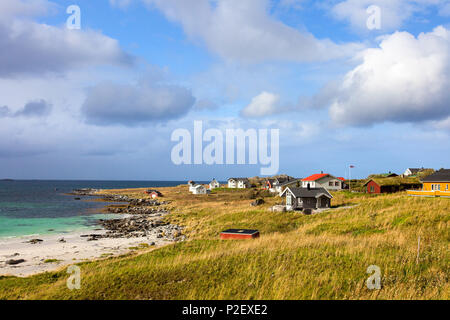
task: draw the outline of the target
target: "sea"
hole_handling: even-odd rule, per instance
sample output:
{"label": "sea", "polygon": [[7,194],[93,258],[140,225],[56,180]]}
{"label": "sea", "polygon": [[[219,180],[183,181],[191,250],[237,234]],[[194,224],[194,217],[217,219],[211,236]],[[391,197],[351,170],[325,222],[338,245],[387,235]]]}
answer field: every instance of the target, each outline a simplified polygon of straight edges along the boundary
{"label": "sea", "polygon": [[[81,181],[41,180],[1,180],[0,185],[0,238],[38,235],[61,234],[95,228],[99,219],[105,219],[117,217],[117,215],[100,213],[100,210],[108,203],[93,201],[96,197],[66,195],[75,189],[87,188],[104,189],[139,188],[150,188],[174,186],[188,183],[184,181]],[[82,200],[75,200],[76,196]]]}

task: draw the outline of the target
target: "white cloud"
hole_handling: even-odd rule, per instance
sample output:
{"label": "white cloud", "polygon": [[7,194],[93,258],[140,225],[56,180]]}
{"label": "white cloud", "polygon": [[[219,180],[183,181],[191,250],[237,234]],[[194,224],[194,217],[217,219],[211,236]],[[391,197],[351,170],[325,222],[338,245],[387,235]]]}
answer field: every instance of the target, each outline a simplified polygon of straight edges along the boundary
{"label": "white cloud", "polygon": [[374,123],[387,121],[402,122],[416,122],[442,119],[450,114],[450,108],[448,104],[450,100],[450,32],[443,27],[437,27],[433,32],[420,34],[417,38],[406,32],[397,32],[389,36],[384,37],[379,48],[369,49],[362,54],[363,62],[353,70],[347,73],[341,85],[334,91],[334,95],[329,112],[332,120],[337,124],[352,125],[369,125]]}
{"label": "white cloud", "polygon": [[30,17],[44,15],[56,9],[56,5],[45,0],[3,0],[0,4],[0,51],[6,54],[0,54],[0,77],[10,77],[20,75],[37,75],[41,76],[46,73],[61,73],[71,69],[95,65],[124,65],[128,66],[132,64],[133,58],[121,49],[118,41],[93,30],[70,30],[64,27],[57,27],[31,21]]}
{"label": "white cloud", "polygon": [[250,104],[241,110],[241,116],[252,118],[258,118],[263,117],[274,114],[277,112],[279,102],[280,98],[278,95],[268,92],[264,91],[257,96],[253,98]]}
{"label": "white cloud", "polygon": [[436,6],[441,9],[449,0],[344,0],[346,1],[341,1],[332,7],[332,14],[339,20],[343,20],[347,21],[358,31],[364,30],[368,31],[367,26],[367,22],[369,15],[366,11],[368,7],[373,5],[378,6],[381,10],[381,31],[386,31],[397,30],[409,19],[415,14],[419,13],[429,6]]}
{"label": "white cloud", "polygon": [[70,30],[28,21],[17,20],[10,23],[0,23],[0,50],[5,50],[9,53],[0,55],[0,77],[5,77],[21,74],[40,74],[48,72],[63,72],[73,68],[97,65],[113,64],[118,65],[130,65],[133,60],[130,56],[122,51],[117,40],[108,37],[94,31],[88,31]]}
{"label": "white cloud", "polygon": [[439,130],[448,130],[450,133],[450,116],[445,119],[437,121],[433,121],[432,123],[432,127]]}
{"label": "white cloud", "polygon": [[292,61],[321,61],[351,56],[361,45],[352,44],[338,45],[327,39],[319,40],[309,33],[300,31],[286,25],[270,16],[268,12],[269,0],[228,0],[216,1],[212,4],[210,0],[142,0],[151,7],[155,7],[162,11],[169,20],[180,23],[188,37],[194,40],[200,39],[205,43],[208,49],[225,59],[249,63],[271,60]]}

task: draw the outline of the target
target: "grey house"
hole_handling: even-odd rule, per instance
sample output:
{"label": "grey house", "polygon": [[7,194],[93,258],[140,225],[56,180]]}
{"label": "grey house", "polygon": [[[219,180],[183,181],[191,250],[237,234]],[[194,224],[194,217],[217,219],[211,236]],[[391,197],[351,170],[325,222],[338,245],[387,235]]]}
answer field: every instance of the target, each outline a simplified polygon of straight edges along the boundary
{"label": "grey house", "polygon": [[287,187],[280,196],[286,196],[286,210],[314,209],[319,209],[330,208],[331,204],[332,195],[324,188],[309,188]]}

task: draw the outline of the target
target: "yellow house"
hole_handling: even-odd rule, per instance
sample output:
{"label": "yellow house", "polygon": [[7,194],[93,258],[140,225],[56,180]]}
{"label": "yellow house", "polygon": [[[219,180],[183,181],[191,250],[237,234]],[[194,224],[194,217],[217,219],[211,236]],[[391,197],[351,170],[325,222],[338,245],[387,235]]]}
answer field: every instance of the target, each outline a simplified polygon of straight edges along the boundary
{"label": "yellow house", "polygon": [[407,191],[408,194],[412,196],[427,196],[434,197],[438,196],[445,197],[450,197],[450,169],[442,169],[437,171],[433,174],[426,177],[422,179],[422,190],[418,191],[412,190]]}

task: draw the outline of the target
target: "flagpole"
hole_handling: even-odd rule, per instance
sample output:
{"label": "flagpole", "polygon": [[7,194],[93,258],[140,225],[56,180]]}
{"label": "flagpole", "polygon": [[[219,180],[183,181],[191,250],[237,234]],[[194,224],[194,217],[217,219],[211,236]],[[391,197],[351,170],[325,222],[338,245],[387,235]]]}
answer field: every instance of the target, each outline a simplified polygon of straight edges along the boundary
{"label": "flagpole", "polygon": [[349,167],[349,192],[351,192],[351,164]]}

